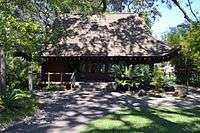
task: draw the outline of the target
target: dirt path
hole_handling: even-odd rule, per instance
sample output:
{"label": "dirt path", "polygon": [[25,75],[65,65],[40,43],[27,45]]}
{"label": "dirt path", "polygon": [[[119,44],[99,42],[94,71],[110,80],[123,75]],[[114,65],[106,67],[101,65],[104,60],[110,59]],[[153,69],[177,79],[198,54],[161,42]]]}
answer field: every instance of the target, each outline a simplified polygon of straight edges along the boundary
{"label": "dirt path", "polygon": [[4,133],[69,133],[78,133],[79,129],[85,126],[92,120],[97,119],[97,117],[101,117],[109,112],[116,110],[122,107],[127,107],[146,106],[144,107],[153,106],[161,106],[170,105],[182,107],[189,107],[187,108],[196,107],[200,107],[200,89],[194,93],[190,93],[185,99],[175,98],[171,96],[167,96],[163,98],[158,98],[144,97],[140,98],[118,93],[117,92],[107,93],[90,89],[85,89],[83,90],[74,91],[68,92],[70,91],[56,92],[39,92],[37,93],[44,105],[43,109],[38,112],[31,120],[25,122],[19,123],[11,127],[4,131]]}

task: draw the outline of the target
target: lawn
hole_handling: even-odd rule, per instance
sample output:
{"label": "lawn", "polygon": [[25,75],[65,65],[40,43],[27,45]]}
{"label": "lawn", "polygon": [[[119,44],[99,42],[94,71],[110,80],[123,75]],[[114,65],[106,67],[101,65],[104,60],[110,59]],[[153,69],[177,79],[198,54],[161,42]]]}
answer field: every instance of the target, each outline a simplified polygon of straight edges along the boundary
{"label": "lawn", "polygon": [[91,122],[87,127],[80,131],[83,133],[200,133],[200,108],[188,109],[179,108],[171,107],[162,107],[157,108],[136,108],[120,110],[103,117]]}

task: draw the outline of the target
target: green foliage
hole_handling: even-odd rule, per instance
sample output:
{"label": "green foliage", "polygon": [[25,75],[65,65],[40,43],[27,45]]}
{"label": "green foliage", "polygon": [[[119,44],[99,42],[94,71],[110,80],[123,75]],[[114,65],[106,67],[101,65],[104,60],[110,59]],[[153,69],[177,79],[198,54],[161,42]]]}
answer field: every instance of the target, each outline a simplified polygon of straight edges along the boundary
{"label": "green foliage", "polygon": [[21,119],[27,116],[31,115],[37,110],[38,102],[38,101],[35,95],[31,94],[32,93],[25,91],[21,91],[24,89],[8,89],[4,94],[0,96],[0,127],[3,127],[10,123],[10,122]]}
{"label": "green foliage", "polygon": [[[44,29],[41,24],[37,21],[30,17],[30,13],[35,13],[30,11],[35,7],[31,4],[32,2],[28,0],[29,1],[16,0],[12,1],[8,0],[1,0],[0,3],[0,38],[0,44],[3,45],[5,53],[6,53],[6,66],[7,86],[9,86],[9,88],[27,88],[28,83],[27,79],[28,75],[27,70],[30,63],[28,61],[37,59],[41,50],[42,44],[44,40]],[[34,72],[38,72],[38,70],[37,63],[33,63],[34,65]],[[21,15],[18,14],[21,13]],[[20,58],[15,58],[18,57]]]}
{"label": "green foliage", "polygon": [[29,55],[37,55],[36,51],[39,49],[41,41],[42,41],[42,29],[38,23],[33,21],[27,20],[20,20],[14,16],[10,14],[0,14],[0,42],[4,47],[6,52],[13,52],[18,51],[27,53]]}
{"label": "green foliage", "polygon": [[20,89],[12,89],[7,91],[2,95],[1,100],[2,98],[2,105],[4,106],[6,110],[17,111],[25,111],[29,110],[34,111],[36,109],[37,105],[37,101],[35,97],[29,92],[25,91],[23,91]]}
{"label": "green foliage", "polygon": [[189,52],[191,57],[192,56],[191,58],[195,61],[192,62],[196,63],[193,65],[196,65],[199,70],[200,68],[200,23],[194,23],[190,25],[190,29],[189,32],[188,32],[186,37],[187,37],[186,43],[187,43],[189,48],[188,49],[188,54]]}
{"label": "green foliage", "polygon": [[156,66],[154,69],[152,81],[152,83],[155,87],[155,90],[160,91],[161,91],[161,89],[164,84],[164,73],[160,68]]}
{"label": "green foliage", "polygon": [[115,81],[117,85],[120,85],[128,88],[128,89],[132,88],[137,89],[151,89],[150,86],[151,85],[155,86],[155,90],[158,91],[162,91],[162,87],[166,85],[173,85],[175,80],[175,76],[171,73],[165,74],[164,70],[160,67],[162,66],[155,66],[153,73],[150,70],[149,66],[147,65],[139,65],[131,66],[133,65],[128,66],[122,65],[115,65],[112,67],[112,71],[114,78],[115,76]]}
{"label": "green foliage", "polygon": [[156,0],[107,0],[107,5],[108,9],[106,10],[113,12],[130,12],[137,13],[143,15],[148,26],[151,27],[152,23],[153,22],[154,22],[157,17],[161,16],[161,14],[158,10]]}
{"label": "green foliage", "polygon": [[[101,12],[102,7],[99,2],[95,1],[78,0],[43,0],[45,1],[37,0],[0,0],[0,44],[3,45],[4,49],[6,53],[7,75],[7,85],[12,88],[16,88],[20,87],[25,88],[27,87],[27,68],[30,63],[29,61],[33,62],[35,75],[36,77],[38,74],[38,63],[40,56],[45,44],[54,43],[52,40],[56,40],[55,37],[59,34],[60,30],[54,32],[58,32],[52,35],[52,29],[54,20],[64,13],[68,12],[80,13],[85,15],[90,14],[96,12]],[[14,57],[21,57],[19,59]]]}
{"label": "green foliage", "polygon": [[164,78],[164,86],[167,85],[173,85],[171,86],[175,85],[176,79],[176,75],[173,73],[171,73],[167,75],[165,73]]}
{"label": "green foliage", "polygon": [[85,14],[91,14],[101,12],[103,11],[103,8],[100,1],[96,1],[80,0],[76,1],[78,0],[52,0],[50,1],[46,1],[50,6],[53,9],[57,12],[64,12],[79,13],[87,15]]}
{"label": "green foliage", "polygon": [[149,84],[151,80],[151,73],[148,66],[146,65],[139,65],[131,66],[133,65],[128,66],[122,65],[114,65],[112,68],[112,72],[114,77],[115,77],[116,84],[119,85],[125,86],[129,88],[135,87],[137,88],[142,85],[149,85]]}
{"label": "green foliage", "polygon": [[120,77],[125,78],[123,77],[127,78],[131,78],[130,79],[134,78],[138,78],[137,81],[140,82],[149,81],[151,78],[149,67],[146,65],[139,65],[131,66],[133,65],[128,66],[122,65],[114,65],[112,68],[112,72],[114,76],[114,77],[119,78],[119,77],[122,78]]}
{"label": "green foliage", "polygon": [[186,25],[184,24],[172,29],[171,30],[171,31],[164,36],[164,40],[170,44],[174,46],[178,46],[181,47],[180,56],[171,62],[175,65],[176,72],[177,82],[178,83],[183,84],[187,84],[187,83],[191,85],[199,86],[200,78],[199,79],[200,71],[200,51],[199,53],[200,47],[200,24],[198,23],[193,23]]}
{"label": "green foliage", "polygon": [[[6,71],[7,75],[7,87],[8,85],[10,89],[19,88],[26,89],[27,91],[28,87],[28,68],[30,64],[30,63],[25,60],[24,60],[20,58],[14,58],[11,56],[7,56]],[[32,62],[33,70],[33,84],[36,85],[38,82],[39,69],[40,69],[39,65],[36,63]],[[37,86],[33,86],[35,87]]]}
{"label": "green foliage", "polygon": [[118,65],[113,65],[112,68],[112,70],[111,70],[113,74],[113,76],[117,78],[118,76],[118,78],[121,77],[128,77],[132,78],[133,74],[133,71],[132,66]]}
{"label": "green foliage", "polygon": [[152,75],[152,79],[151,84],[152,85],[156,88],[153,88],[157,91],[162,92],[164,87],[171,86],[173,86],[175,83],[176,78],[174,72],[173,74],[173,69],[171,72],[171,70],[169,71],[170,68],[169,67],[165,68],[167,67],[161,67],[159,63],[158,65],[155,65],[154,70]]}
{"label": "green foliage", "polygon": [[151,78],[152,74],[148,65],[136,65],[134,68],[134,73],[135,77],[138,77],[136,78],[137,82],[141,83],[145,83],[145,82],[149,83],[151,80]]}

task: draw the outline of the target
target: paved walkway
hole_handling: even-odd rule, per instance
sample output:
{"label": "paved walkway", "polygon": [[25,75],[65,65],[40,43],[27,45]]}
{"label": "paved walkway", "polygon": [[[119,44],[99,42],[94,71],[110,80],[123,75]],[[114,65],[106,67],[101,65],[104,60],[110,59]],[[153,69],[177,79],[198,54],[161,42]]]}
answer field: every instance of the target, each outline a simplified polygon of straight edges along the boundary
{"label": "paved walkway", "polygon": [[4,133],[69,133],[75,133],[79,132],[79,129],[85,126],[92,120],[97,119],[97,117],[101,117],[109,112],[113,111],[122,107],[149,106],[153,106],[170,105],[184,107],[200,107],[200,90],[196,91],[195,93],[191,93],[187,98],[183,99],[175,98],[171,96],[168,96],[164,98],[158,98],[144,97],[140,98],[114,92],[110,93],[91,89],[92,88],[85,88],[82,90],[73,91],[53,92],[37,92],[41,100],[44,104],[43,109],[38,112],[32,119],[25,122],[19,123],[7,129]]}

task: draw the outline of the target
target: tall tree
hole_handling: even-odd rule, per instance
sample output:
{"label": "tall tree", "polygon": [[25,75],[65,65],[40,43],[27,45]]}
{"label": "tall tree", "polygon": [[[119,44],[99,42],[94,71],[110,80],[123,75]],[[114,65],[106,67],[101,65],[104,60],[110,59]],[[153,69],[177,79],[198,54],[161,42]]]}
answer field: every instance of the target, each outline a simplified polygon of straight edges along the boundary
{"label": "tall tree", "polygon": [[136,12],[140,12],[149,11],[149,15],[152,17],[158,16],[159,14],[158,10],[157,9],[157,5],[159,2],[170,8],[174,5],[183,13],[184,17],[188,22],[193,22],[194,20],[192,19],[194,16],[195,20],[195,21],[199,21],[199,19],[197,15],[197,13],[195,13],[192,7],[192,0],[185,0],[185,3],[188,8],[189,6],[189,9],[192,14],[192,16],[190,16],[188,12],[185,9],[181,3],[184,1],[172,0],[102,0],[105,6],[104,5],[104,9],[107,8],[112,11],[118,11],[120,12],[125,11]]}
{"label": "tall tree", "polygon": [[189,22],[192,22],[192,20],[186,12],[180,5],[180,3],[176,0],[172,0],[172,1],[179,9],[183,14],[185,19]]}

